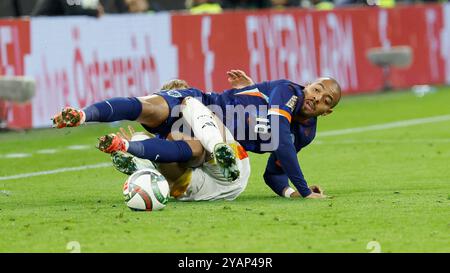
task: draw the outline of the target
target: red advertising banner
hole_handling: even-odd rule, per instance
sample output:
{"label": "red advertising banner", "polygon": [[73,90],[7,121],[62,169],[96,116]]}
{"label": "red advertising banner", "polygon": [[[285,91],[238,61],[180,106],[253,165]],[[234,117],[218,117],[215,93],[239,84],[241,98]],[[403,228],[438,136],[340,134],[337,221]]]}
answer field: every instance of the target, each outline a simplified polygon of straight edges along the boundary
{"label": "red advertising banner", "polygon": [[387,49],[398,46],[408,46],[412,53],[411,65],[403,68],[392,68],[389,80],[393,88],[405,88],[418,84],[450,84],[450,5],[431,5],[400,6],[393,9],[362,8],[337,9],[329,11],[316,11],[300,9],[227,12],[213,15],[193,15],[160,13],[149,15],[107,15],[99,19],[83,17],[35,18],[28,20],[0,20],[0,75],[26,75],[36,79],[36,94],[30,104],[20,105],[0,101],[0,122],[5,122],[11,128],[50,127],[50,117],[63,106],[83,107],[98,100],[116,96],[140,96],[157,91],[164,82],[174,78],[186,79],[191,85],[206,91],[220,91],[229,88],[225,72],[231,69],[243,69],[257,82],[285,78],[305,85],[320,76],[329,76],[337,79],[346,94],[379,91],[384,85],[382,68],[371,63],[368,58],[368,51],[374,48]]}
{"label": "red advertising banner", "polygon": [[140,15],[106,16],[101,18],[81,17],[72,16],[55,18],[38,17],[32,19],[31,24],[32,33],[31,46],[31,53],[26,59],[26,73],[34,78],[36,82],[36,93],[33,99],[32,119],[34,127],[45,127],[50,126],[50,118],[64,106],[82,108],[93,103],[113,97],[137,97],[146,95],[154,92],[160,88],[164,81],[176,77],[178,64],[177,49],[172,45],[171,20],[170,14],[161,13],[153,15]]}
{"label": "red advertising banner", "polygon": [[441,4],[419,6],[400,7],[393,9],[363,8],[342,9],[326,12],[300,10],[245,12],[198,16],[173,15],[172,20],[173,41],[179,50],[179,77],[188,80],[192,85],[209,90],[219,90],[227,88],[225,73],[228,69],[237,68],[246,70],[257,81],[285,78],[305,84],[320,76],[330,76],[336,78],[347,93],[355,93],[375,91],[383,87],[382,69],[372,64],[367,57],[368,50],[377,47],[409,46],[412,50],[413,56],[412,64],[406,68],[393,68],[390,81],[394,87],[406,87],[418,84],[445,82],[444,61],[441,46],[443,20]]}
{"label": "red advertising banner", "polygon": [[[30,53],[30,22],[26,20],[0,20],[0,75],[17,76],[24,75],[25,67],[25,56]],[[31,108],[31,104],[15,104],[10,102],[0,101],[0,121],[5,122],[9,128],[28,128],[32,127]]]}

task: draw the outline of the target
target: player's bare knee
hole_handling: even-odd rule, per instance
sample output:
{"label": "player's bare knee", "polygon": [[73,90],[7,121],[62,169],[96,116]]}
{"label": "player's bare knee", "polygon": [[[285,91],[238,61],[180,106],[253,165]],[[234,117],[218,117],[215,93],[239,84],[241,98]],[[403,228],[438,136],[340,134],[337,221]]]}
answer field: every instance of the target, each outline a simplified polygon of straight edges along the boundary
{"label": "player's bare knee", "polygon": [[192,156],[196,158],[204,156],[204,153],[205,151],[201,143],[197,140],[185,140],[188,144],[192,151]]}

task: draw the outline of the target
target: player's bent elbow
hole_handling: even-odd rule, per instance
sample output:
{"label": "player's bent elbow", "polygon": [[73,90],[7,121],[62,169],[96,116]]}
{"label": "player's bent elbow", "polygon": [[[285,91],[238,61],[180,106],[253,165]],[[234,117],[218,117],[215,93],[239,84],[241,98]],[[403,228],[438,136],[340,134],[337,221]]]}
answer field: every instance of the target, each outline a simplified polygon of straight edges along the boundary
{"label": "player's bent elbow", "polygon": [[278,195],[282,197],[283,197],[283,195],[282,191],[279,190],[278,187],[277,188],[275,184],[271,179],[271,175],[266,171],[263,176],[265,182],[268,187],[269,185],[269,188]]}
{"label": "player's bent elbow", "polygon": [[263,175],[264,180],[267,185],[270,186],[270,174],[266,171],[268,170],[266,170]]}

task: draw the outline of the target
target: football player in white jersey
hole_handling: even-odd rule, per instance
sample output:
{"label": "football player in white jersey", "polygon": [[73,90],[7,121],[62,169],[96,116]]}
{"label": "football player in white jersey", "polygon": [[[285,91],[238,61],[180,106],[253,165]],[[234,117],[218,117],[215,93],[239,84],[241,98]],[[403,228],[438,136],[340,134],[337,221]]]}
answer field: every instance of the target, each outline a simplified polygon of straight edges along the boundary
{"label": "football player in white jersey", "polygon": [[[223,200],[233,200],[239,196],[246,188],[250,174],[250,163],[248,155],[244,148],[235,140],[230,132],[214,114],[207,109],[207,113],[199,101],[193,98],[188,98],[184,104],[190,111],[201,109],[203,115],[208,115],[214,118],[222,134],[223,139],[215,141],[227,143],[233,150],[236,157],[236,164],[240,174],[238,178],[232,183],[224,176],[222,171],[214,161],[212,154],[207,151],[198,140],[193,139],[189,136],[177,131],[171,132],[166,138],[170,140],[181,140],[190,141],[191,148],[195,150],[195,154],[201,154],[201,156],[195,157],[188,162],[160,163],[153,162],[147,159],[142,159],[125,152],[119,151],[112,153],[111,156],[114,167],[121,172],[130,175],[139,170],[147,168],[155,168],[165,177],[169,184],[171,196],[181,201]],[[232,86],[239,87],[243,87],[251,84],[252,80],[242,71],[238,70],[233,70],[228,72],[228,78]],[[117,135],[120,137],[129,141],[141,141],[155,136],[148,133],[137,132],[129,125],[128,132],[121,127]],[[180,80],[172,80],[161,88],[164,90],[171,90],[184,88],[188,88],[187,82]]]}

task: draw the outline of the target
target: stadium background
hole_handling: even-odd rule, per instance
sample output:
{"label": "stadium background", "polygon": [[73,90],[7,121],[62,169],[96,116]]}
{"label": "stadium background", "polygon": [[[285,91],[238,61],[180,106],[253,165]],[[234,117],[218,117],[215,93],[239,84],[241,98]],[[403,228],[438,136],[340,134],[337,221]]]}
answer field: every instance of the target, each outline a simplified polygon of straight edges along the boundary
{"label": "stadium background", "polygon": [[[85,251],[221,251],[366,252],[366,243],[375,239],[383,244],[383,251],[406,251],[449,252],[448,238],[449,170],[449,89],[443,86],[450,84],[450,4],[422,4],[402,3],[388,9],[360,5],[320,11],[302,8],[247,10],[225,10],[220,14],[191,15],[187,12],[165,11],[148,14],[106,14],[98,18],[81,16],[0,18],[0,75],[32,76],[36,81],[36,96],[27,104],[0,101],[0,119],[3,127],[14,132],[0,134],[0,215],[2,219],[0,251],[66,251],[66,243],[72,240],[80,241]],[[48,129],[52,115],[66,105],[83,107],[96,101],[117,96],[138,96],[154,92],[166,81],[173,78],[183,78],[193,86],[209,91],[227,88],[225,72],[234,68],[244,69],[256,81],[285,78],[304,84],[321,75],[333,76],[340,82],[346,95],[335,114],[319,122],[319,138],[300,157],[308,179],[318,182],[338,198],[318,203],[306,202],[294,203],[275,196],[264,184],[260,175],[264,170],[265,156],[252,155],[253,174],[247,191],[235,203],[170,204],[163,213],[136,216],[125,208],[120,193],[124,176],[104,168],[109,159],[92,149],[83,150],[79,147],[94,145],[96,136],[114,131],[116,127],[93,125],[77,130],[56,131]],[[366,53],[374,47],[388,49],[395,46],[409,46],[414,54],[411,63],[407,68],[391,68],[390,81],[396,91],[380,92],[384,85],[382,69],[370,63]],[[30,15],[33,1],[1,1],[1,15]],[[22,175],[80,166],[98,166],[96,170],[26,176]],[[181,9],[184,1],[152,1],[162,9]],[[107,12],[124,13],[117,1],[102,1]],[[147,243],[129,245],[118,233],[122,233],[138,241],[145,238]],[[340,131],[349,128],[365,128],[350,136]],[[365,127],[385,123],[396,130]],[[320,172],[317,163],[332,166],[325,172]],[[415,128],[401,122],[419,119]],[[194,222],[212,212],[214,219]],[[144,224],[152,227],[152,234],[140,229]],[[154,243],[162,236],[169,239],[159,244]],[[439,117],[431,122],[420,119]],[[298,238],[299,227],[305,237]],[[181,234],[186,240],[175,240]]]}
{"label": "stadium background", "polygon": [[421,84],[444,84],[450,82],[450,5],[408,5],[390,9],[359,7],[337,9],[330,12],[301,9],[226,12],[216,15],[190,15],[164,12],[155,14],[109,15],[100,18],[90,17],[32,17],[28,19],[0,20],[1,38],[0,75],[25,75],[35,78],[37,84],[36,95],[29,105],[3,105],[9,128],[45,127],[50,125],[48,118],[63,105],[83,107],[98,100],[116,96],[137,96],[152,93],[166,81],[173,78],[181,78],[203,90],[221,90],[227,88],[225,73],[228,69],[237,68],[245,70],[256,81],[284,78],[303,83],[320,76],[333,76],[340,82],[346,94],[377,91],[383,87],[383,70],[371,63],[366,55],[369,49],[377,47],[387,48],[405,45],[411,47],[413,54],[411,66],[404,68],[393,68],[390,81],[394,88],[403,88]]}

